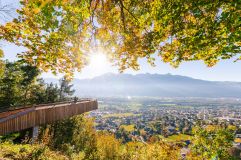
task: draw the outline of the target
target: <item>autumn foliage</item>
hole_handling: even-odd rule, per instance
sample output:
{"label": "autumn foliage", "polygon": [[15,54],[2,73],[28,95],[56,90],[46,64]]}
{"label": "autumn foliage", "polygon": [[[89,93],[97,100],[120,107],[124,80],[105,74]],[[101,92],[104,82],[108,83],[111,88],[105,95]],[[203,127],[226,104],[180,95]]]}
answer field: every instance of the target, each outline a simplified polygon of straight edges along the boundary
{"label": "autumn foliage", "polygon": [[188,1],[182,0],[173,0],[169,1],[161,0],[86,0],[82,1],[76,0],[21,0],[21,8],[17,10],[19,17],[10,22],[0,26],[0,38],[27,48],[27,52],[19,53],[19,57],[45,71],[51,70],[55,73],[62,72],[71,77],[76,69],[81,70],[88,62],[88,56],[101,49],[109,56],[113,63],[119,66],[120,72],[128,68],[139,69],[138,58],[146,58],[149,63],[154,65],[155,55],[159,55],[161,60],[176,67],[183,61],[201,60],[205,62],[208,66],[212,66],[222,59],[228,59],[233,57],[237,60],[240,60],[240,27],[241,23],[240,16],[240,9],[241,3],[239,0],[221,1],[192,0]]}

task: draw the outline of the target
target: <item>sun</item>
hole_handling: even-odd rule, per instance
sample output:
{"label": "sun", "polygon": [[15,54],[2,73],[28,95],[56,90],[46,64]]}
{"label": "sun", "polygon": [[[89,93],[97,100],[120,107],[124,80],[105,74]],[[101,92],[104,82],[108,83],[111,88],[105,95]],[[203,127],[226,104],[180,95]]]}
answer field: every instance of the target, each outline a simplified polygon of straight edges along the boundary
{"label": "sun", "polygon": [[90,57],[90,61],[89,66],[99,70],[104,69],[108,63],[108,61],[106,55],[102,52],[95,52],[97,53],[93,53]]}
{"label": "sun", "polygon": [[88,64],[84,67],[80,74],[79,73],[80,78],[93,78],[97,76],[98,76],[111,72],[116,72],[116,69],[111,62],[111,61],[108,56],[106,52],[102,49],[97,49],[90,51],[87,55],[88,60]]}

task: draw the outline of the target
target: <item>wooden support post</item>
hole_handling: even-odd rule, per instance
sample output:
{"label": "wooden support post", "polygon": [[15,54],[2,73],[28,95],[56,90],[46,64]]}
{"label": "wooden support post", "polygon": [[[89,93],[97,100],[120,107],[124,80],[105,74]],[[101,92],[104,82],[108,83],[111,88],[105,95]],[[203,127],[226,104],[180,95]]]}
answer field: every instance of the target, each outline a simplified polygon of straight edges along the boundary
{"label": "wooden support post", "polygon": [[36,126],[32,128],[32,132],[31,143],[35,143],[38,137],[39,131],[39,126]]}

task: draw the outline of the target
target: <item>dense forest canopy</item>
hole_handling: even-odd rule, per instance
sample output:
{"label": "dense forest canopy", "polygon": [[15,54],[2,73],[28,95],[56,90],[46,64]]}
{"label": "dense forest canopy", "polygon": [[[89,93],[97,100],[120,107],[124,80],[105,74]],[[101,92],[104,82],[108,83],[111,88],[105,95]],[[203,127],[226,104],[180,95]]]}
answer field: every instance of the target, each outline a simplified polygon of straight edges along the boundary
{"label": "dense forest canopy", "polygon": [[20,61],[14,62],[3,61],[4,69],[1,75],[0,82],[0,112],[7,109],[22,106],[45,103],[51,103],[61,101],[65,101],[70,100],[70,97],[74,94],[74,90],[72,89],[73,85],[70,84],[70,81],[67,81],[66,78],[61,78],[58,85],[52,83],[48,84],[43,81],[40,77],[40,72],[38,68],[25,64]]}
{"label": "dense forest canopy", "polygon": [[149,63],[154,65],[154,54],[158,54],[161,60],[176,67],[183,61],[202,60],[209,66],[214,66],[220,59],[228,59],[234,57],[238,60],[240,59],[240,28],[241,22],[240,13],[241,1],[237,0],[223,1],[216,0],[212,1],[202,0],[171,0],[169,1],[163,0],[58,0],[21,0],[21,8],[17,10],[19,17],[10,22],[0,26],[0,38],[27,48],[27,52],[19,53],[19,57],[45,71],[51,70],[54,72],[64,72],[69,76],[73,76],[73,71],[77,69],[80,70],[88,63],[88,56],[97,50],[101,50],[109,56],[113,63],[119,66],[120,71],[130,68],[135,69],[139,69],[138,58],[146,58]]}

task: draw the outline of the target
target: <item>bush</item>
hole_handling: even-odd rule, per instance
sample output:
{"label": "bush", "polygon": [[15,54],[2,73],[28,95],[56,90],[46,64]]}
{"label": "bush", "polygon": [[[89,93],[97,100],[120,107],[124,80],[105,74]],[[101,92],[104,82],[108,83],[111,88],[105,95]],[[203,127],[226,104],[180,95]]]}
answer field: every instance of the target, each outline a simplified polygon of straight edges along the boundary
{"label": "bush", "polygon": [[10,142],[3,142],[5,143],[0,143],[0,159],[5,159],[24,160],[38,160],[43,159],[54,160],[58,159],[59,160],[63,160],[67,159],[67,157],[57,152],[53,151],[50,150],[47,146],[36,144],[32,145],[28,144],[14,144]]}

